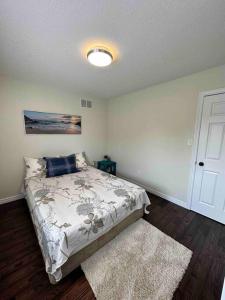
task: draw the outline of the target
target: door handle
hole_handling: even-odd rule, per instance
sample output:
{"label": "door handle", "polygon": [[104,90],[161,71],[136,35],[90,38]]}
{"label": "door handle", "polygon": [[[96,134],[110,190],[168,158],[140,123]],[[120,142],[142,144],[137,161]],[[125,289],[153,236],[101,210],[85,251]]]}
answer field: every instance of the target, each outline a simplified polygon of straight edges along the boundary
{"label": "door handle", "polygon": [[204,166],[204,162],[199,162],[199,166]]}

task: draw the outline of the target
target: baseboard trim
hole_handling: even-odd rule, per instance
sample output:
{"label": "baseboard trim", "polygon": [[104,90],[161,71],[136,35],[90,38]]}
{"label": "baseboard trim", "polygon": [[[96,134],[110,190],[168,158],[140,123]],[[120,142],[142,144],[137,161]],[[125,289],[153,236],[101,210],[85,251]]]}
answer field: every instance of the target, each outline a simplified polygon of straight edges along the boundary
{"label": "baseboard trim", "polygon": [[[165,194],[148,186],[141,184],[138,182],[130,178],[128,178],[120,174],[117,175],[117,176],[122,178],[133,183],[138,185],[142,187],[147,191],[162,198],[167,200],[171,202],[187,209],[188,209],[188,204],[185,202],[172,196]],[[3,204],[15,201],[24,198],[24,194],[21,193],[16,195],[3,198],[0,199],[0,205]]]}
{"label": "baseboard trim", "polygon": [[146,189],[151,193],[158,196],[171,202],[187,209],[188,209],[188,207],[187,203],[181,200],[169,195],[167,195],[161,192],[151,188]]}
{"label": "baseboard trim", "polygon": [[153,194],[171,202],[187,209],[189,209],[188,207],[188,203],[185,202],[172,196],[165,194],[149,186],[144,185],[130,178],[128,178],[120,174],[119,173],[118,177],[122,177],[121,178],[131,182],[138,185],[142,187],[147,191]]}
{"label": "baseboard trim", "polygon": [[1,198],[0,201],[0,205],[3,204],[11,202],[22,199],[23,197],[24,199],[24,194],[21,193],[13,196],[10,196],[5,198]]}

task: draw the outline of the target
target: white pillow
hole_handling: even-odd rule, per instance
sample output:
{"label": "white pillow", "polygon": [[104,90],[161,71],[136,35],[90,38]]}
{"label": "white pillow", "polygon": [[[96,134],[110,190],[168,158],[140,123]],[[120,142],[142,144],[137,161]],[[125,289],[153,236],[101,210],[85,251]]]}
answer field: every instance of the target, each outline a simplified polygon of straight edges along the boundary
{"label": "white pillow", "polygon": [[27,179],[31,177],[36,176],[45,177],[46,175],[46,163],[44,159],[40,158],[32,158],[24,157],[26,169],[26,172],[25,179]]}
{"label": "white pillow", "polygon": [[85,158],[84,153],[80,152],[82,153],[77,153],[75,154],[76,160],[76,167],[80,169],[85,168],[88,166]]}

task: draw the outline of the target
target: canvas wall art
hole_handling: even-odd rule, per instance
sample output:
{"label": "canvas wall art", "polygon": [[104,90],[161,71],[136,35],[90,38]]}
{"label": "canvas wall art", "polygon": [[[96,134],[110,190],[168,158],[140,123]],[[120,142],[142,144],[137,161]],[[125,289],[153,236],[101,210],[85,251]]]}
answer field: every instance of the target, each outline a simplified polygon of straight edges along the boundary
{"label": "canvas wall art", "polygon": [[64,114],[52,113],[29,111],[25,110],[24,112],[25,130],[27,134],[81,134],[81,116]]}

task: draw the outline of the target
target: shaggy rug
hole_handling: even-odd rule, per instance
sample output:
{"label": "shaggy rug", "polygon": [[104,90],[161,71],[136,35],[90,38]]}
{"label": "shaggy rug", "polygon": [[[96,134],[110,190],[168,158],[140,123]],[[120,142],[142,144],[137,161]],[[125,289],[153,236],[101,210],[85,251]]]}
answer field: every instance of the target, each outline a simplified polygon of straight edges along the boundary
{"label": "shaggy rug", "polygon": [[111,241],[84,262],[81,266],[93,290],[97,300],[126,300],[124,299],[134,300],[138,299],[143,300],[152,299],[157,300],[172,299],[173,295],[189,264],[192,255],[191,251],[168,236],[144,220],[140,219],[126,229]]}

